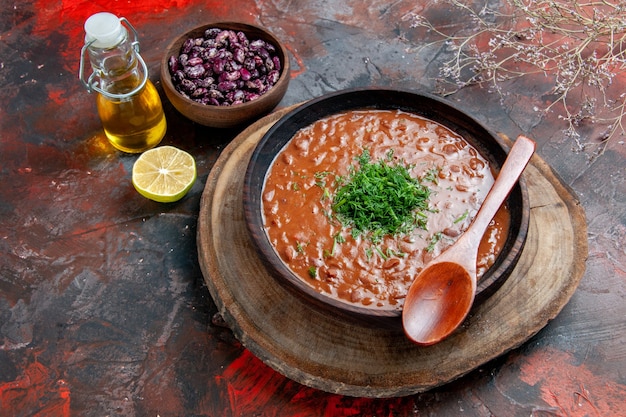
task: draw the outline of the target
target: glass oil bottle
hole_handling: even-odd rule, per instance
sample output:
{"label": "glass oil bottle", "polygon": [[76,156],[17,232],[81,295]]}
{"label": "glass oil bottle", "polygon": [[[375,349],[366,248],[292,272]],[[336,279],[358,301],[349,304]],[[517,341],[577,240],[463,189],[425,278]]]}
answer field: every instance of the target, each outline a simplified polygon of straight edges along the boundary
{"label": "glass oil bottle", "polygon": [[[142,152],[159,144],[166,132],[166,122],[160,97],[155,87],[148,77],[148,70],[145,62],[139,53],[139,45],[137,33],[127,20],[106,12],[93,14],[87,19],[84,26],[86,34],[85,43],[81,51],[79,77],[89,92],[95,91],[97,95],[97,108],[105,134],[112,145],[122,151],[132,153]],[[85,56],[88,56],[93,72],[89,77],[85,79]],[[131,29],[133,37],[129,38],[129,32],[122,23]]]}

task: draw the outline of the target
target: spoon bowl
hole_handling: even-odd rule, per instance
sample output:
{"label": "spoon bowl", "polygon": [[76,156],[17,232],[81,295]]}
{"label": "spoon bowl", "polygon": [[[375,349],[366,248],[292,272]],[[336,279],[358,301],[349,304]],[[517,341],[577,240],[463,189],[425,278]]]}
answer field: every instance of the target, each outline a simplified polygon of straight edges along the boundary
{"label": "spoon bowl", "polygon": [[431,345],[442,340],[452,333],[464,320],[472,307],[476,293],[476,262],[480,241],[487,227],[519,178],[534,153],[535,143],[527,137],[519,136],[513,145],[493,185],[471,225],[454,244],[425,267],[418,275],[409,289],[402,312],[402,321],[405,335],[418,345]]}
{"label": "spoon bowl", "polygon": [[[409,310],[405,305],[405,313],[403,317],[405,331],[410,338],[421,344],[427,345],[442,339],[448,334],[452,333],[459,325],[471,307],[475,292],[476,278],[465,267],[454,262],[439,262],[428,266],[421,275],[421,279],[416,280],[410,291],[420,296],[419,302],[413,301]],[[457,297],[459,293],[463,297]]]}

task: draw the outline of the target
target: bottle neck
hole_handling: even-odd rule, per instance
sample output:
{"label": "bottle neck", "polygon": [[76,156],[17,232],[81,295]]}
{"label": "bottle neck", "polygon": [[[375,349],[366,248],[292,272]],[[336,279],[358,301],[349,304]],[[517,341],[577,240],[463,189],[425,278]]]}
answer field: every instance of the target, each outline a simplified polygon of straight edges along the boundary
{"label": "bottle neck", "polygon": [[88,45],[86,51],[93,71],[86,83],[88,90],[93,90],[111,99],[125,99],[135,94],[143,88],[148,78],[148,72],[147,67],[141,56],[137,52],[133,44],[126,40],[112,48],[94,48]]}
{"label": "bottle neck", "polygon": [[[129,39],[129,32],[124,25],[118,24],[111,30],[112,24],[117,23],[116,16],[106,16],[107,20],[102,30],[102,20],[99,25],[89,26],[96,33],[88,31],[81,54],[79,77],[89,92],[95,91],[111,99],[125,99],[139,92],[146,84],[148,77],[147,66],[139,54],[139,44],[137,40],[137,33],[126,19],[122,18],[119,21],[125,23],[133,31],[133,39]],[[88,60],[93,71],[89,78],[85,79],[85,60]],[[103,34],[104,40],[99,37]]]}
{"label": "bottle neck", "polygon": [[103,48],[95,46],[94,43],[88,44],[87,51],[90,63],[93,71],[103,78],[113,78],[130,70],[136,65],[136,51],[125,35],[119,43],[111,47]]}

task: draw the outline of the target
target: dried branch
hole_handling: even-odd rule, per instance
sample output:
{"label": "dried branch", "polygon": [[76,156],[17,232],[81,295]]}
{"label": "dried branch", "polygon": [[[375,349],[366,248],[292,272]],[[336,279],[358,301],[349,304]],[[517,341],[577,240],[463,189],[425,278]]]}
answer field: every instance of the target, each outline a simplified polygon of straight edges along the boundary
{"label": "dried branch", "polygon": [[[445,96],[471,85],[486,86],[504,98],[506,94],[505,83],[523,77],[542,75],[551,81],[552,87],[546,94],[553,98],[543,111],[555,110],[567,125],[563,132],[575,141],[575,150],[584,151],[591,143],[599,147],[594,156],[601,154],[612,137],[625,134],[626,94],[611,88],[615,78],[626,69],[626,3],[622,0],[504,0],[502,8],[492,9],[487,1],[480,4],[459,0],[441,0],[457,9],[464,19],[470,19],[475,24],[469,33],[449,33],[433,24],[424,16],[417,14],[408,15],[412,28],[424,28],[437,39],[424,47],[442,44],[447,55],[440,68],[440,76],[437,80],[437,92]],[[600,137],[588,140],[583,139],[581,128],[590,124],[600,124],[607,127]]]}

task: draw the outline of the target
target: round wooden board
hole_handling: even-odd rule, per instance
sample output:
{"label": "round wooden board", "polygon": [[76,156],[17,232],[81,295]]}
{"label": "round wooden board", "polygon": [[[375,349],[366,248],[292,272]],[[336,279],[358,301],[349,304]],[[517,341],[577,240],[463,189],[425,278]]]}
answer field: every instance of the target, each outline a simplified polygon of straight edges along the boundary
{"label": "round wooden board", "polygon": [[573,294],[584,272],[587,255],[586,222],[583,209],[570,190],[563,185],[544,161],[535,155],[525,172],[531,205],[529,234],[522,256],[512,274],[495,294],[475,309],[460,329],[441,343],[428,347],[419,347],[408,341],[401,331],[362,326],[320,313],[293,296],[289,291],[277,284],[257,256],[247,231],[242,206],[243,177],[250,157],[257,143],[270,126],[291,109],[283,109],[260,120],[245,130],[226,147],[209,175],[201,201],[198,225],[198,249],[200,265],[208,288],[224,319],[244,346],[268,365],[283,375],[307,386],[342,395],[377,398],[410,395],[450,382],[525,342],[558,314]]}

